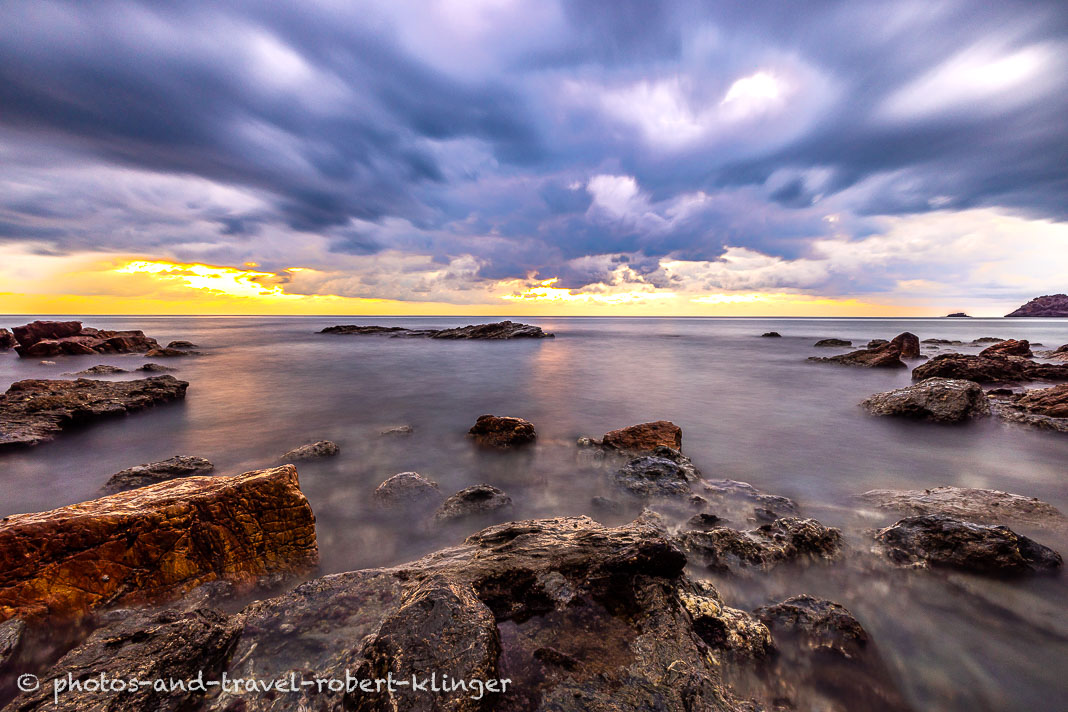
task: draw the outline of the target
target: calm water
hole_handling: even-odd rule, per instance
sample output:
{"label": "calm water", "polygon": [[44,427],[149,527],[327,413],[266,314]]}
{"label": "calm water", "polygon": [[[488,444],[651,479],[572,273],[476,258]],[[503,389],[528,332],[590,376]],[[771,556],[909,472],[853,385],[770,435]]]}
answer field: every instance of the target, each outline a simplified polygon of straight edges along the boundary
{"label": "calm water", "polygon": [[[591,495],[612,495],[602,472],[579,456],[574,438],[649,420],[670,419],[684,428],[684,449],[708,477],[742,479],[768,492],[794,497],[806,514],[844,529],[852,552],[842,565],[737,580],[714,579],[729,603],[745,609],[804,591],[832,598],[852,609],[870,632],[907,696],[919,710],[1063,710],[1068,692],[1068,627],[1063,576],[1005,583],[968,576],[894,571],[872,561],[864,532],[893,518],[859,509],[852,495],[874,488],[918,488],[945,484],[996,488],[1044,498],[1068,513],[1068,437],[988,421],[955,428],[868,418],[856,405],[868,395],[909,383],[909,372],[854,369],[805,362],[805,357],[839,352],[811,347],[819,338],[842,337],[858,345],[909,330],[923,338],[1023,337],[1052,348],[1068,341],[1068,320],[708,319],[526,319],[558,334],[554,341],[458,342],[315,334],[324,326],[341,323],[453,326],[487,319],[403,318],[86,318],[87,326],[141,329],[161,342],[185,338],[200,345],[207,356],[168,362],[190,386],[186,400],[65,435],[51,445],[0,456],[0,514],[44,510],[94,497],[109,475],[126,467],[179,454],[206,456],[226,475],[266,466],[291,447],[324,438],[340,444],[340,457],[299,466],[302,486],[316,512],[324,570],[335,571],[398,563],[462,539],[475,524],[442,530],[383,514],[370,503],[370,491],[387,476],[411,469],[437,481],[446,493],[483,481],[504,488],[517,504],[511,518],[590,513]],[[500,455],[477,452],[463,436],[482,413],[522,416],[536,423],[540,443],[528,452]],[[54,367],[0,353],[0,389],[24,377],[55,377],[102,362],[133,369],[142,356],[58,357]],[[1068,534],[1015,528],[1067,554]],[[415,428],[409,437],[381,437],[380,430],[405,423]],[[0,327],[25,323],[26,317],[1,317]],[[771,329],[784,334],[782,339],[758,338]]]}

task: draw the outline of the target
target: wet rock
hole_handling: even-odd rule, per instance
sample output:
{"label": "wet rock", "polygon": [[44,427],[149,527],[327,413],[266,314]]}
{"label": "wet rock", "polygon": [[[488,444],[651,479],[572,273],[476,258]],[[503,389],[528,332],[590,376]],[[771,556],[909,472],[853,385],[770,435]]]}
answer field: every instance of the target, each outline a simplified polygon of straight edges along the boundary
{"label": "wet rock", "polygon": [[505,449],[527,445],[535,442],[537,435],[533,424],[523,418],[488,415],[483,415],[478,417],[474,426],[469,430],[468,435],[474,439],[477,444],[483,447],[499,449]]}
{"label": "wet rock", "polygon": [[343,325],[328,327],[318,332],[324,334],[385,335],[396,337],[406,337],[454,340],[466,339],[473,340],[498,340],[528,338],[552,338],[554,334],[543,331],[540,327],[507,321],[445,329],[410,329],[402,327]]}
{"label": "wet rock", "polygon": [[408,504],[421,504],[440,500],[442,496],[438,484],[414,472],[403,472],[392,476],[383,481],[374,491],[374,497],[380,503],[386,506],[393,507]]}
{"label": "wet rock", "polygon": [[199,352],[172,348],[155,348],[150,350],[145,353],[145,358],[174,358],[201,355]]}
{"label": "wet rock", "polygon": [[1032,357],[1033,356],[1028,339],[1022,340],[1010,339],[993,344],[980,352],[979,356],[995,356],[999,355],[1010,356]]}
{"label": "wet rock", "polygon": [[609,449],[628,451],[651,451],[660,446],[680,450],[682,443],[682,431],[680,427],[669,421],[660,420],[631,426],[606,433],[602,440],[602,445]]}
{"label": "wet rock", "polygon": [[109,365],[97,365],[76,373],[63,374],[65,375],[83,377],[87,376],[119,374],[128,372],[127,370],[117,367]]}
{"label": "wet rock", "polygon": [[5,328],[0,329],[0,352],[7,351],[13,349],[18,343],[11,331]]}
{"label": "wet rock", "polygon": [[338,455],[340,450],[336,443],[327,440],[323,440],[301,446],[287,452],[278,459],[281,461],[296,461],[332,457]]}
{"label": "wet rock", "polygon": [[1023,357],[966,355],[957,353],[948,353],[936,356],[929,361],[916,367],[912,373],[913,380],[922,380],[933,377],[950,378],[974,381],[980,383],[1007,383],[1040,380],[1060,381],[1068,379],[1068,365],[1036,363]]}
{"label": "wet rock", "polygon": [[890,343],[888,339],[872,339],[867,343],[866,348],[869,349],[876,349],[885,346]]}
{"label": "wet rock", "polygon": [[893,416],[947,423],[954,423],[989,415],[990,409],[984,390],[976,382],[942,378],[931,378],[903,388],[873,395],[860,404],[872,414],[882,416]]}
{"label": "wet rock", "polygon": [[835,338],[828,338],[817,341],[814,345],[816,347],[849,347],[853,345],[851,341]]}
{"label": "wet rock", "polygon": [[134,370],[145,372],[172,372],[177,369],[150,362],[142,365]]}
{"label": "wet rock", "polygon": [[134,412],[154,405],[184,398],[188,384],[168,375],[145,379],[116,382],[82,379],[73,381],[33,379],[15,382],[0,399],[0,449],[22,446],[32,446],[53,440],[63,429],[103,418]]}
{"label": "wet rock", "polygon": [[754,616],[765,624],[776,635],[788,635],[800,638],[804,646],[810,650],[835,654],[847,659],[861,657],[869,641],[868,635],[859,622],[845,607],[837,603],[807,595],[798,595],[774,605],[760,607],[753,611]]}
{"label": "wet rock", "polygon": [[1005,316],[1009,317],[1068,317],[1068,294],[1055,294],[1038,297]]}
{"label": "wet rock", "polygon": [[1010,394],[1008,400],[996,399],[992,401],[994,411],[1001,419],[1043,429],[1068,433],[1068,383],[1048,388],[1036,389],[1020,394]]}
{"label": "wet rock", "polygon": [[622,514],[624,510],[623,505],[618,501],[602,496],[593,496],[590,501],[591,507],[596,511],[608,514]]}
{"label": "wet rock", "polygon": [[908,332],[904,332],[885,344],[829,357],[809,357],[809,361],[836,363],[844,365],[878,368],[902,368],[906,367],[901,358],[916,358],[920,356],[918,337]]}
{"label": "wet rock", "polygon": [[464,489],[448,497],[441,505],[435,514],[435,519],[439,521],[452,520],[464,517],[485,514],[512,507],[512,500],[504,491],[487,484],[479,484]]}
{"label": "wet rock", "polygon": [[186,340],[174,340],[167,344],[166,348],[171,349],[182,349],[186,350],[199,348],[198,345]]}
{"label": "wet rock", "polygon": [[701,480],[700,485],[703,492],[721,501],[734,500],[756,505],[772,514],[772,519],[787,515],[796,515],[799,510],[795,502],[787,497],[764,493],[749,483],[726,479],[718,480]]}
{"label": "wet rock", "polygon": [[89,327],[83,327],[81,322],[36,321],[13,329],[13,334],[18,343],[14,350],[22,357],[36,358],[60,355],[78,355],[112,353],[142,353],[158,347],[158,343],[139,330],[117,331],[101,330]]}
{"label": "wet rock", "polygon": [[1064,515],[1052,505],[1036,498],[990,489],[942,486],[921,490],[872,490],[859,495],[860,499],[881,509],[894,511],[909,515],[941,514],[972,522],[982,523],[1017,522],[1031,526],[1064,525],[1066,521]]}
{"label": "wet rock", "polygon": [[767,626],[743,610],[727,607],[712,586],[704,582],[694,586],[694,591],[681,591],[679,597],[684,609],[690,614],[694,630],[701,639],[714,649],[724,651],[737,659],[761,660],[771,654],[774,648],[771,634]]}
{"label": "wet rock", "polygon": [[186,477],[42,513],[13,515],[0,522],[0,619],[38,617],[76,618],[96,608],[170,600],[204,583],[221,579],[247,590],[264,577],[275,575],[302,575],[314,569],[318,562],[314,516],[299,486],[296,469],[290,465],[231,477]]}
{"label": "wet rock", "polygon": [[1042,358],[1059,361],[1068,361],[1068,344],[1065,344],[1054,350],[1049,350],[1037,353],[1036,355]]}
{"label": "wet rock", "polygon": [[706,531],[710,529],[724,525],[725,521],[717,515],[705,512],[701,512],[692,516],[682,527],[687,530]]}
{"label": "wet rock", "polygon": [[692,494],[690,483],[695,482],[700,478],[700,473],[688,458],[672,448],[659,446],[648,455],[644,455],[634,458],[612,475],[612,479],[617,486],[636,496],[643,497],[666,496],[686,496]]}
{"label": "wet rock", "polygon": [[214,471],[214,465],[206,459],[192,456],[175,456],[167,460],[141,465],[123,470],[111,476],[102,490],[105,495],[120,492],[182,477],[205,475]]}
{"label": "wet rock", "polygon": [[941,514],[933,514],[905,518],[877,532],[874,538],[890,561],[903,565],[943,567],[978,573],[1007,575],[1049,571],[1059,568],[1063,564],[1059,554],[1027,537],[1015,533],[1007,527],[972,523]]}
{"label": "wet rock", "polygon": [[921,344],[940,345],[960,345],[962,342],[958,340],[951,340],[939,338],[930,338],[922,340]]}
{"label": "wet rock", "polygon": [[898,350],[902,358],[916,358],[920,357],[920,347],[918,337],[910,332],[903,332],[890,341],[889,348]]}
{"label": "wet rock", "polygon": [[760,335],[765,338],[781,338],[781,334],[772,330],[771,332],[766,332]]}
{"label": "wet rock", "polygon": [[725,527],[717,527],[703,531],[686,531],[679,536],[679,541],[684,550],[711,570],[723,572],[738,572],[745,569],[769,569],[786,562],[797,562],[834,559],[840,554],[841,534],[838,529],[826,527],[814,519],[782,518],[745,532]]}
{"label": "wet rock", "polygon": [[382,430],[380,434],[384,436],[404,436],[413,434],[414,430],[411,425],[399,425]]}

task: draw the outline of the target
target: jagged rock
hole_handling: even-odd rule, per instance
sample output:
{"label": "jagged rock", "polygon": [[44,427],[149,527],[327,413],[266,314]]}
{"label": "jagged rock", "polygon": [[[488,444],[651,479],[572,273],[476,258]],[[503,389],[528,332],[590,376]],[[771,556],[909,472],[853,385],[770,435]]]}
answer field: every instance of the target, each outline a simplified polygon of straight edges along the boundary
{"label": "jagged rock", "polygon": [[11,447],[35,445],[53,440],[62,430],[73,425],[139,410],[161,403],[184,398],[189,383],[168,376],[161,376],[146,379],[116,382],[82,379],[73,381],[32,379],[15,382],[0,399],[0,450]]}
{"label": "jagged rock", "polygon": [[299,488],[296,469],[289,465],[230,477],[189,477],[165,482],[42,513],[13,515],[0,522],[0,621],[13,617],[78,617],[97,608],[168,600],[209,581],[223,579],[247,590],[267,575],[302,575],[316,568],[318,556],[312,510]]}
{"label": "jagged rock", "polygon": [[867,349],[876,349],[889,344],[889,340],[885,339],[880,339],[876,338],[869,341],[866,346]]}
{"label": "jagged rock", "polygon": [[1064,432],[1068,432],[1068,383],[1048,388],[1036,389],[1020,394],[1009,393],[1009,400],[995,399],[992,402],[994,412],[1002,419],[1044,429]]}
{"label": "jagged rock", "polygon": [[920,357],[920,349],[918,337],[910,332],[903,332],[890,341],[889,348],[895,348],[899,351],[901,358],[916,358]]}
{"label": "jagged rock", "polygon": [[1028,339],[1022,340],[1010,339],[993,344],[981,351],[978,355],[987,357],[1000,355],[1011,356],[1031,357],[1033,356]]}
{"label": "jagged rock", "polygon": [[701,512],[692,516],[682,527],[686,530],[706,531],[716,527],[723,526],[724,520],[717,515],[705,512]]}
{"label": "jagged rock", "polygon": [[507,321],[501,322],[444,329],[410,329],[402,327],[343,325],[328,327],[318,332],[325,334],[388,335],[395,337],[417,337],[452,340],[464,339],[479,340],[498,340],[524,338],[552,338],[554,334],[543,331],[540,327]]}
{"label": "jagged rock", "polygon": [[103,494],[112,494],[182,477],[205,475],[214,471],[214,465],[206,459],[192,456],[175,456],[167,460],[141,465],[123,470],[111,476],[103,488]]}
{"label": "jagged rock", "polygon": [[660,446],[680,450],[682,445],[682,431],[680,427],[669,421],[660,420],[631,426],[606,433],[602,440],[602,445],[610,449],[626,451],[651,451]]}
{"label": "jagged rock", "polygon": [[1055,294],[1038,297],[1005,316],[1009,317],[1068,317],[1068,294]]}
{"label": "jagged rock", "polygon": [[690,614],[694,630],[712,649],[723,650],[735,658],[759,660],[768,656],[774,649],[772,636],[767,626],[745,611],[726,606],[713,586],[705,582],[695,583],[692,591],[681,591],[679,597],[684,609]]}
{"label": "jagged rock", "polygon": [[1025,358],[1008,356],[985,356],[948,353],[936,356],[929,361],[916,367],[912,373],[913,380],[922,380],[934,377],[968,380],[980,383],[1001,383],[1022,382],[1034,380],[1048,380],[1055,381],[1068,380],[1068,365],[1048,364],[1036,363]]}
{"label": "jagged rock", "polygon": [[916,358],[920,356],[918,337],[908,332],[904,332],[885,344],[829,357],[809,357],[809,361],[838,363],[845,365],[879,368],[902,368],[906,367],[901,358]]}
{"label": "jagged rock", "polygon": [[1043,358],[1060,361],[1068,361],[1068,343],[1053,350],[1049,350],[1037,353],[1036,355]]}
{"label": "jagged rock", "polygon": [[749,568],[768,569],[785,562],[836,558],[840,552],[841,534],[838,529],[826,527],[814,519],[783,518],[745,532],[725,527],[717,527],[703,531],[685,531],[677,538],[686,551],[713,571],[734,572]]}
{"label": "jagged rock", "polygon": [[504,491],[487,484],[479,484],[464,489],[448,497],[441,505],[435,514],[435,519],[439,521],[451,520],[469,516],[485,514],[512,507],[512,500]]}
{"label": "jagged rock", "polygon": [[316,459],[326,457],[332,457],[338,455],[340,451],[339,447],[331,441],[323,440],[301,446],[287,452],[278,459],[281,461],[294,461]]}
{"label": "jagged rock", "polygon": [[648,455],[642,455],[631,460],[613,475],[612,479],[617,486],[639,497],[692,495],[690,483],[700,479],[700,473],[688,458],[678,451],[668,447],[658,446]]}
{"label": "jagged rock", "polygon": [[703,492],[721,501],[729,499],[739,500],[755,505],[770,512],[773,519],[786,515],[795,515],[799,511],[796,503],[786,497],[764,493],[749,483],[726,479],[718,480],[701,480],[700,484]]}
{"label": "jagged rock", "polygon": [[771,332],[766,332],[762,334],[761,333],[761,337],[768,338],[781,338],[781,334],[772,330]]}
{"label": "jagged rock", "polygon": [[112,353],[142,353],[159,347],[154,339],[146,337],[141,330],[113,331],[101,330],[84,326],[78,321],[61,322],[49,321],[35,321],[13,329],[13,334],[18,343],[15,348],[19,356],[29,358],[47,357],[64,354],[73,355]]}
{"label": "jagged rock", "polygon": [[381,483],[374,491],[374,496],[379,503],[391,507],[409,504],[421,504],[440,500],[442,496],[438,484],[414,472],[404,472],[393,475]]}
{"label": "jagged rock", "polygon": [[815,347],[849,347],[853,345],[851,341],[835,338],[828,338],[826,339],[821,339],[814,344]]}
{"label": "jagged rock", "polygon": [[912,516],[932,514],[942,514],[964,520],[980,523],[1017,522],[1031,526],[1065,525],[1066,520],[1063,514],[1052,505],[1036,498],[989,489],[941,486],[922,490],[871,490],[860,495],[859,499],[883,509],[895,511]]}
{"label": "jagged rock", "polygon": [[202,355],[196,351],[185,350],[167,347],[168,348],[153,348],[145,353],[145,358],[172,358]]}
{"label": "jagged rock", "polygon": [[150,362],[144,364],[136,369],[136,371],[149,372],[174,372],[176,369]]}
{"label": "jagged rock", "polygon": [[482,415],[477,418],[476,423],[469,431],[468,435],[473,438],[478,445],[489,448],[504,449],[526,445],[534,442],[538,436],[532,423],[521,418],[489,415]]}
{"label": "jagged rock", "polygon": [[797,636],[806,648],[813,651],[828,652],[846,658],[856,658],[862,655],[869,641],[868,635],[859,622],[845,607],[837,603],[807,595],[798,595],[774,605],[760,607],[753,611],[754,616],[765,624],[775,634]]}
{"label": "jagged rock", "polygon": [[0,352],[7,351],[13,349],[18,343],[12,332],[5,328],[0,329]]}
{"label": "jagged rock", "polygon": [[109,365],[97,365],[78,372],[63,375],[83,377],[85,376],[104,375],[108,375],[124,373],[129,373],[124,369]]}
{"label": "jagged rock", "polygon": [[905,518],[877,532],[875,538],[891,561],[904,565],[944,567],[985,574],[1018,574],[1054,570],[1063,564],[1059,554],[1027,537],[1017,534],[1005,526],[996,526],[967,522],[943,514],[932,514]]}
{"label": "jagged rock", "polygon": [[894,416],[939,422],[954,423],[989,415],[990,409],[984,390],[976,382],[941,378],[929,378],[919,383],[898,389],[873,395],[861,403],[872,415]]}
{"label": "jagged rock", "polygon": [[384,436],[401,436],[413,434],[414,430],[411,425],[399,425],[382,430],[380,434]]}
{"label": "jagged rock", "polygon": [[166,348],[171,349],[184,349],[186,350],[199,348],[198,345],[186,340],[175,340],[167,344]]}

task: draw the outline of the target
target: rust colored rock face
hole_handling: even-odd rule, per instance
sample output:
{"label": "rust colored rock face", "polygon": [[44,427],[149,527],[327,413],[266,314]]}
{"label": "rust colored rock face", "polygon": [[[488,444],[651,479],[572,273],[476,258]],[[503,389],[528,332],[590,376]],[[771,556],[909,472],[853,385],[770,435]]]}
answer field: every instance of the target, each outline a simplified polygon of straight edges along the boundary
{"label": "rust colored rock face", "polygon": [[484,447],[503,449],[530,444],[536,440],[537,435],[533,424],[521,418],[489,415],[482,415],[477,419],[476,423],[469,431],[469,435],[480,445]]}
{"label": "rust colored rock face", "polygon": [[0,452],[6,448],[35,445],[53,440],[63,429],[72,425],[143,409],[161,403],[184,398],[188,383],[168,375],[139,380],[116,382],[82,379],[74,381],[33,379],[15,382],[0,399]]}
{"label": "rust colored rock face", "polygon": [[979,355],[982,356],[996,356],[998,355],[1032,357],[1029,340],[1021,340],[1009,339],[995,344],[982,350]]}
{"label": "rust colored rock face", "polygon": [[1068,365],[1036,363],[1025,358],[999,355],[988,356],[947,353],[935,357],[914,369],[912,375],[913,380],[921,380],[933,377],[938,377],[969,380],[981,383],[1007,383],[1037,380],[1063,381],[1068,380]]}
{"label": "rust colored rock face", "polygon": [[14,347],[21,357],[38,358],[60,355],[85,355],[97,353],[143,353],[158,348],[159,344],[139,330],[111,331],[82,326],[81,322],[35,321],[29,324],[13,328],[13,335],[18,344]]}
{"label": "rust colored rock face", "polygon": [[1068,294],[1055,294],[1037,297],[1006,316],[1011,317],[1068,317]]}
{"label": "rust colored rock face", "polygon": [[680,427],[669,421],[657,421],[644,423],[608,432],[603,437],[602,444],[606,447],[619,450],[636,451],[651,451],[660,446],[668,447],[677,450],[681,449],[682,443],[682,431]]}
{"label": "rust colored rock face", "polygon": [[1015,400],[1015,405],[1028,412],[1055,418],[1068,418],[1068,383],[1053,387],[1029,391]]}
{"label": "rust colored rock face", "polygon": [[909,332],[904,332],[888,342],[874,341],[867,348],[829,357],[809,357],[809,361],[837,363],[845,365],[876,368],[905,368],[906,364],[900,359],[905,358],[920,358],[920,344],[917,336]]}
{"label": "rust colored rock face", "polygon": [[918,337],[910,332],[904,332],[890,341],[890,347],[897,350],[901,358],[916,358],[920,357],[920,343]]}
{"label": "rust colored rock face", "polygon": [[208,581],[225,580],[248,590],[262,577],[273,575],[302,575],[314,570],[318,562],[314,514],[300,489],[296,468],[288,465],[273,469],[249,472],[235,477],[192,477],[166,482],[46,512],[10,516],[0,523],[0,618],[76,618],[98,608],[166,601]]}

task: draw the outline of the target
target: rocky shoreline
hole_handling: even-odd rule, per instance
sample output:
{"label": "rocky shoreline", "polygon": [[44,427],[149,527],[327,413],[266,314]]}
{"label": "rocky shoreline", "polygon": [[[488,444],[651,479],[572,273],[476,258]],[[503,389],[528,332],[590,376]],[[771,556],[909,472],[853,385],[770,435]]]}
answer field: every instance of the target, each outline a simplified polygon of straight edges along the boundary
{"label": "rocky shoreline", "polygon": [[503,321],[489,324],[469,325],[461,327],[440,329],[415,329],[393,326],[389,327],[381,326],[342,325],[323,328],[319,333],[339,335],[385,335],[396,338],[424,338],[448,340],[501,340],[535,338],[553,338],[554,334],[543,331],[540,327],[508,321]]}

